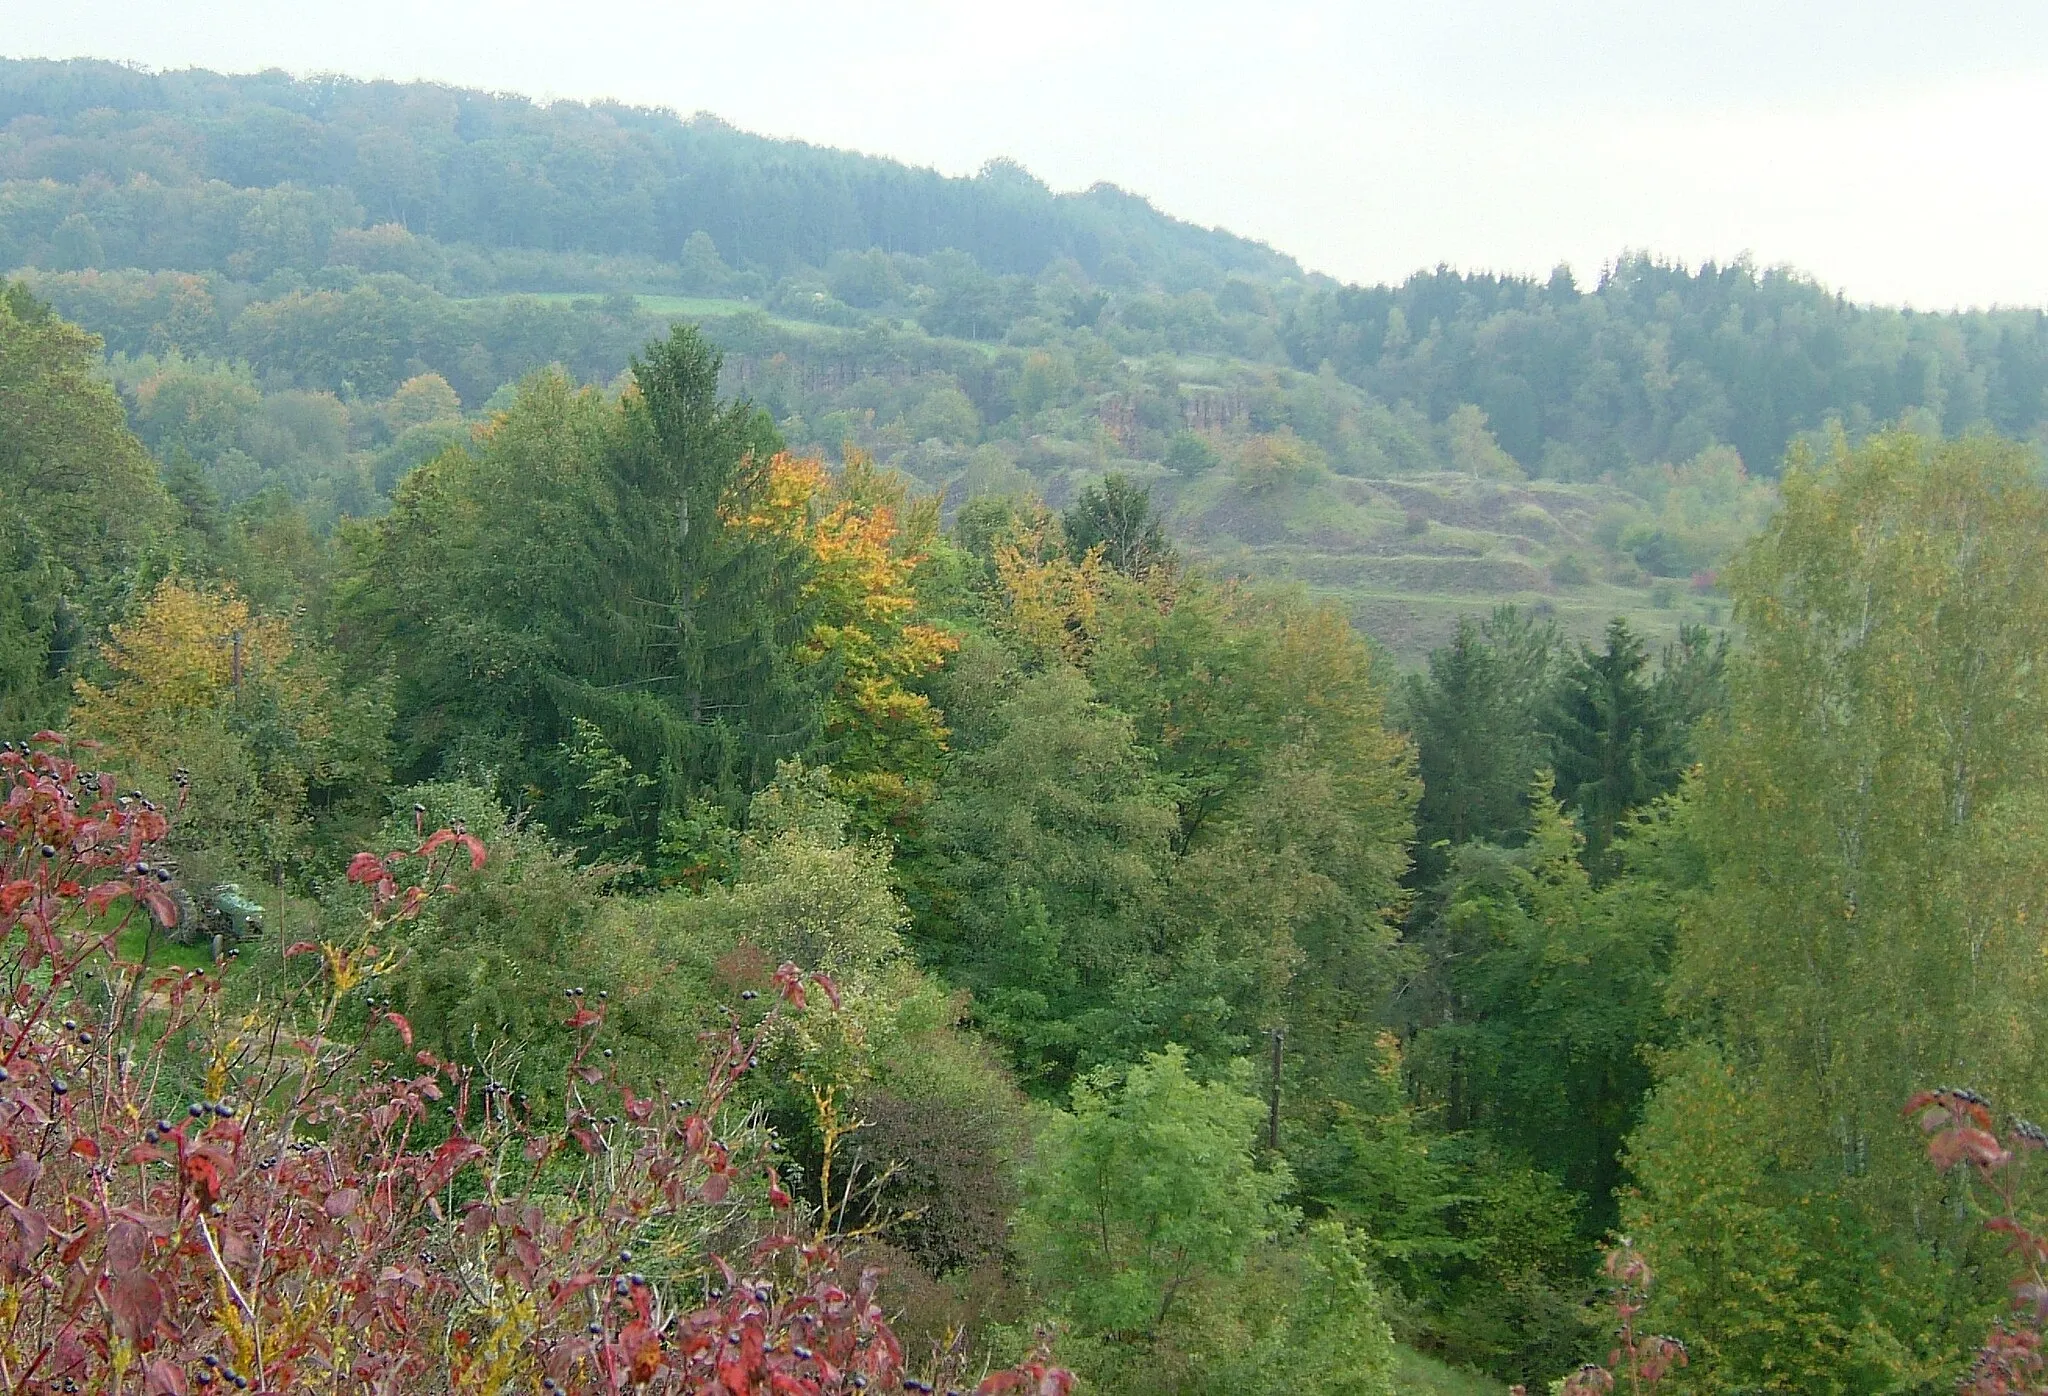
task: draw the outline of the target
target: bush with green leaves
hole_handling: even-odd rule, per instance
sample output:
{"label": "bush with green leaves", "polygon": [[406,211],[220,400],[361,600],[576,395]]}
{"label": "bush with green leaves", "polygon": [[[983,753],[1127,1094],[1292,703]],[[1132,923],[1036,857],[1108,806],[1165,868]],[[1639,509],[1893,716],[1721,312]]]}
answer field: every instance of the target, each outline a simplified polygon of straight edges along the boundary
{"label": "bush with green leaves", "polygon": [[1172,1046],[1126,1069],[1101,1068],[1076,1082],[1071,1112],[1052,1117],[1039,1134],[1037,1164],[1029,1179],[1023,1222],[1036,1269],[1080,1332],[1136,1345],[1154,1340],[1192,1290],[1239,1271],[1252,1250],[1292,1222],[1282,1200],[1293,1182],[1284,1165],[1260,1167],[1253,1145],[1263,1106],[1245,1092],[1243,1079],[1202,1082],[1191,1073],[1185,1051]]}
{"label": "bush with green leaves", "polygon": [[1171,1046],[1124,1069],[1099,1068],[1075,1083],[1071,1111],[1051,1113],[1039,1129],[1018,1229],[1035,1283],[1067,1331],[1065,1353],[1083,1373],[1111,1390],[1254,1393],[1389,1393],[1394,1344],[1372,1279],[1367,1239],[1336,1221],[1324,1221],[1297,1235],[1297,1215],[1284,1201],[1294,1182],[1285,1164],[1257,1147],[1265,1107],[1246,1092],[1249,1073],[1241,1068],[1218,1079],[1200,1080],[1182,1048]]}

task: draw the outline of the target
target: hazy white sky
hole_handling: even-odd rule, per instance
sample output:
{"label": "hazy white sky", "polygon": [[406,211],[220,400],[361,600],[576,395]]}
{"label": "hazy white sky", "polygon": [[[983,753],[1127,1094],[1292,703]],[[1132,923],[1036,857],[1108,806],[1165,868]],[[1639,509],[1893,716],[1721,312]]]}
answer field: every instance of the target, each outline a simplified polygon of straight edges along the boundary
{"label": "hazy white sky", "polygon": [[1568,260],[1586,281],[1621,248],[1796,265],[1855,298],[1937,306],[2048,301],[2048,0],[1588,0],[1446,0],[1232,3],[1221,0],[1043,0],[949,4],[915,0],[703,4],[667,0],[0,0],[0,52],[12,56],[102,56],[158,65],[420,77],[549,97],[602,97],[716,113],[741,126],[969,173],[992,155],[1014,156],[1058,189],[1112,180],[1178,215],[1264,239],[1317,269],[1355,280],[1394,279],[1428,264],[1534,272]]}

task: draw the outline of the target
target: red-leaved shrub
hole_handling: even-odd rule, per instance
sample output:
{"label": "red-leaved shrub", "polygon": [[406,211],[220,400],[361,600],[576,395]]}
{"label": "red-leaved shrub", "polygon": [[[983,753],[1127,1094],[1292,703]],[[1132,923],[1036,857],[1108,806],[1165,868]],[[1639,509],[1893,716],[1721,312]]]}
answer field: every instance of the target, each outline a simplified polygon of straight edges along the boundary
{"label": "red-leaved shrub", "polygon": [[[543,1124],[487,1073],[421,1052],[388,1064],[337,1034],[338,1008],[392,967],[387,931],[448,891],[453,860],[484,861],[483,844],[460,831],[425,832],[410,849],[356,855],[347,876],[369,892],[359,928],[349,937],[285,948],[315,966],[298,995],[230,1014],[215,975],[123,962],[116,947],[130,919],[175,919],[168,877],[155,863],[168,814],[69,758],[62,737],[46,733],[0,752],[0,1189],[0,1378],[9,1391],[362,1392],[642,1391],[809,1396],[900,1387],[922,1391],[878,1305],[873,1271],[846,1287],[836,1241],[779,1186],[765,1135],[733,1099],[766,1024],[707,1033],[691,1096],[637,1092],[601,1067],[605,1006],[570,991],[563,1012],[580,1045],[568,1073],[565,1120]],[[982,1389],[1064,1396],[1071,1378],[1040,1360],[986,1378]],[[834,986],[785,964],[772,981],[788,1001]],[[383,1018],[410,1054],[410,1026],[388,1011]]]}

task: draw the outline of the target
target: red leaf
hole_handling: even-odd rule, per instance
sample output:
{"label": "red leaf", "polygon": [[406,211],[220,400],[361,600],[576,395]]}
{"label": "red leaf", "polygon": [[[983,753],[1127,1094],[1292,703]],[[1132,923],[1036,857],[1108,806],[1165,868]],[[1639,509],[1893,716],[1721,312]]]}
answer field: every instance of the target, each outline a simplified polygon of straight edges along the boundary
{"label": "red leaf", "polygon": [[196,1197],[200,1210],[205,1211],[219,1195],[222,1160],[210,1150],[200,1149],[187,1154],[182,1163],[182,1170],[187,1185]]}
{"label": "red leaf", "polygon": [[163,1316],[165,1295],[156,1280],[144,1270],[134,1269],[119,1274],[112,1282],[108,1303],[118,1333],[132,1343],[139,1345],[152,1333]]}
{"label": "red leaf", "polygon": [[728,1194],[730,1182],[729,1175],[721,1172],[713,1172],[706,1178],[700,1189],[700,1195],[705,1202],[715,1204],[721,1202]]}
{"label": "red leaf", "polygon": [[324,1209],[329,1216],[338,1219],[348,1216],[355,1210],[361,1199],[360,1191],[355,1188],[342,1188],[329,1194],[324,1203]]}
{"label": "red leaf", "polygon": [[642,1385],[651,1382],[661,1367],[662,1359],[662,1343],[648,1322],[637,1319],[625,1326],[618,1337],[618,1346],[629,1363],[628,1376],[631,1384]]}
{"label": "red leaf", "polygon": [[86,1136],[78,1136],[72,1142],[69,1149],[72,1154],[82,1159],[95,1160],[100,1157],[100,1150],[95,1140]]}
{"label": "red leaf", "polygon": [[47,1244],[49,1233],[48,1223],[38,1211],[18,1206],[9,1206],[6,1211],[16,1230],[14,1257],[16,1263],[25,1267]]}
{"label": "red leaf", "polygon": [[1015,1370],[1007,1370],[993,1373],[983,1380],[976,1389],[975,1396],[998,1396],[999,1393],[1008,1392],[1024,1385],[1026,1380],[1023,1374]]}
{"label": "red leaf", "polygon": [[[428,1177],[433,1188],[437,1190],[462,1167],[469,1162],[484,1156],[487,1151],[473,1140],[454,1138],[443,1142],[435,1151]],[[489,1217],[486,1211],[482,1213],[473,1212],[465,1216],[463,1225],[467,1231],[472,1225],[470,1217],[482,1215],[482,1224],[488,1224]]]}
{"label": "red leaf", "polygon": [[159,925],[169,928],[178,925],[179,915],[177,904],[156,883],[148,882],[136,889],[134,895]]}
{"label": "red leaf", "polygon": [[413,1044],[413,1031],[406,1017],[396,1012],[389,1012],[383,1016],[398,1030],[405,1046],[409,1049]]}
{"label": "red leaf", "polygon": [[17,1199],[27,1197],[43,1174],[42,1164],[31,1154],[19,1154],[4,1169],[0,1169],[0,1190]]}
{"label": "red leaf", "polygon": [[459,837],[459,843],[470,852],[472,870],[480,870],[486,862],[486,850],[481,840],[474,835],[464,834]]}
{"label": "red leaf", "polygon": [[812,976],[814,983],[827,997],[835,1011],[841,1008],[841,995],[835,980],[829,975],[819,972]]}
{"label": "red leaf", "polygon": [[601,1022],[601,1016],[588,1008],[579,1010],[564,1022],[564,1026],[573,1030],[582,1028]]}
{"label": "red leaf", "polygon": [[[112,879],[95,885],[85,894],[85,905],[90,914],[99,914],[116,900],[132,893],[132,884],[120,879]],[[13,910],[6,903],[4,893],[0,893],[0,912]],[[21,887],[27,888],[28,884],[22,882]]]}
{"label": "red leaf", "polygon": [[147,1396],[188,1396],[188,1388],[184,1371],[175,1363],[166,1359],[159,1359],[149,1364],[147,1380]]}
{"label": "red leaf", "polygon": [[1966,1160],[1981,1169],[1988,1170],[2001,1166],[2012,1157],[1998,1143],[1997,1139],[1986,1130],[1970,1127],[1943,1130],[1929,1141],[1928,1154],[1937,1169],[1944,1171]]}
{"label": "red leaf", "polygon": [[429,856],[443,846],[455,840],[456,836],[452,829],[444,828],[438,830],[421,843],[414,852],[418,856],[424,857]]}
{"label": "red leaf", "polygon": [[351,882],[363,884],[373,884],[385,879],[387,871],[384,862],[374,854],[367,852],[359,852],[352,858],[347,871],[347,879]]}
{"label": "red leaf", "polygon": [[283,953],[285,958],[291,958],[302,954],[315,953],[321,948],[314,942],[301,940],[286,947]]}
{"label": "red leaf", "polygon": [[146,1256],[148,1240],[146,1231],[139,1223],[124,1219],[115,1223],[109,1230],[105,1250],[105,1262],[110,1274],[120,1274],[140,1268]]}

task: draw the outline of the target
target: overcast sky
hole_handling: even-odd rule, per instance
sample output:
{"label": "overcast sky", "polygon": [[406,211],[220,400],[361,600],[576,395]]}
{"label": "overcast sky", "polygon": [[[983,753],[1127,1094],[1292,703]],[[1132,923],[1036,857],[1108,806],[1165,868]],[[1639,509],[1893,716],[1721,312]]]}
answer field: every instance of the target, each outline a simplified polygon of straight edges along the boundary
{"label": "overcast sky", "polygon": [[1568,4],[1542,0],[1359,0],[1349,3],[832,0],[828,3],[654,0],[0,0],[0,54],[107,57],[158,66],[430,78],[545,97],[607,98],[716,113],[741,127],[883,154],[961,174],[1006,154],[1063,190],[1111,180],[1184,217],[1263,239],[1325,272],[1356,280],[1396,279],[1426,264],[1540,273],[1565,260],[1587,281],[1621,249],[1796,265],[1856,299],[1938,306],[2048,302],[2048,0],[1675,0]]}

